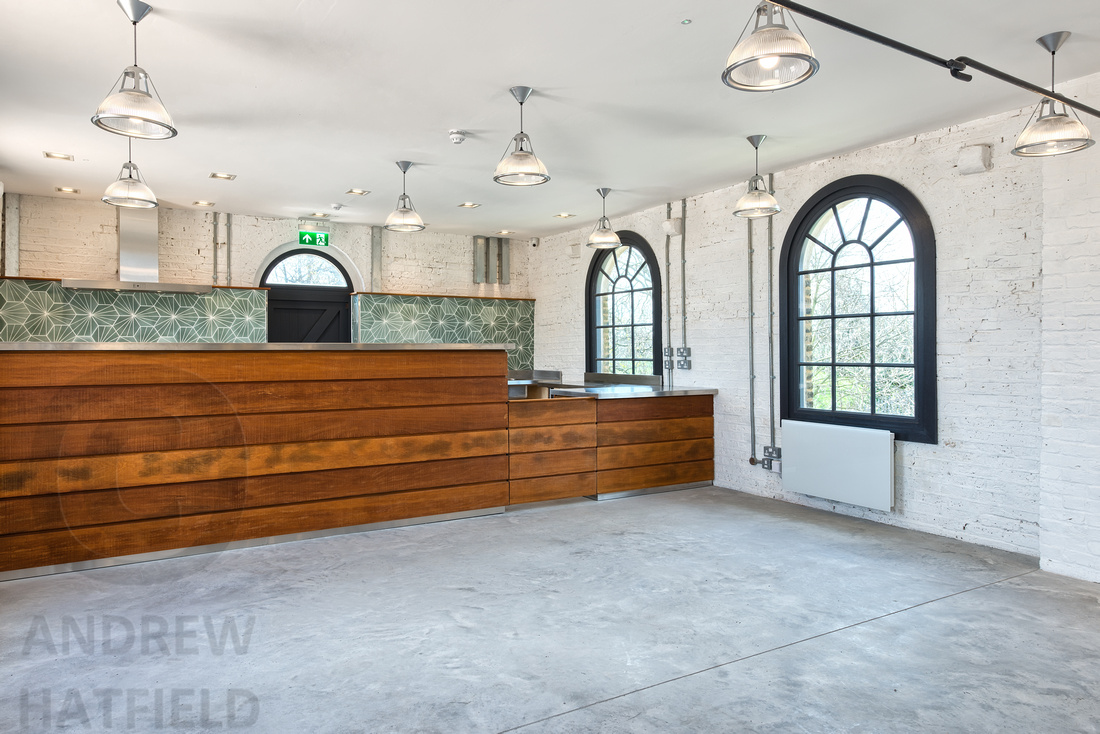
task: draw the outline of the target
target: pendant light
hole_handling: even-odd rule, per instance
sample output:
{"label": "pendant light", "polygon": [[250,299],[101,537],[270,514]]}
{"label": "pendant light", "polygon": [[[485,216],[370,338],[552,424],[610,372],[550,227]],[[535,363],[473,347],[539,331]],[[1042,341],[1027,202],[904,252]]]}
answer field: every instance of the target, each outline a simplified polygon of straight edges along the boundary
{"label": "pendant light", "polygon": [[117,180],[108,186],[101,200],[109,205],[130,208],[155,208],[159,205],[157,199],[142,177],[138,168],[132,161],[132,138],[128,143],[128,161],[123,165]]}
{"label": "pendant light", "polygon": [[797,32],[789,29],[786,23],[786,10],[764,0],[754,11],[755,27],[748,37],[744,37],[744,32],[728,58],[722,77],[724,83],[733,88],[746,91],[772,91],[787,88],[801,83],[818,71],[819,63],[796,23]]}
{"label": "pendant light", "polygon": [[516,86],[509,90],[520,105],[520,131],[513,138],[514,149],[510,152],[506,151],[496,168],[494,179],[497,183],[513,186],[530,186],[542,184],[550,180],[546,168],[534,154],[529,136],[523,130],[523,105],[533,91],[530,87]]}
{"label": "pendant light", "polygon": [[[1086,127],[1074,113],[1070,115],[1065,104],[1044,97],[1033,112],[1028,124],[1018,138],[1011,153],[1023,157],[1045,157],[1074,152],[1090,147],[1095,143]],[[1055,54],[1071,35],[1067,30],[1041,36],[1036,42],[1051,54],[1051,91],[1054,91]]]}
{"label": "pendant light", "polygon": [[756,151],[756,171],[753,177],[749,180],[747,192],[737,201],[734,212],[735,216],[746,218],[755,218],[768,217],[780,212],[781,208],[776,200],[768,190],[763,178],[759,173],[759,145],[766,139],[767,135],[754,135],[747,138]]}
{"label": "pendant light", "polygon": [[597,192],[603,200],[602,216],[598,221],[588,239],[587,246],[597,249],[613,249],[621,246],[621,242],[611,225],[606,215],[606,197],[612,189],[606,188],[598,188]]}
{"label": "pendant light", "polygon": [[125,68],[116,86],[117,90],[108,95],[99,106],[91,121],[100,128],[110,132],[131,137],[159,140],[177,136],[177,131],[146,71],[137,65],[137,25],[153,8],[139,0],[118,0],[118,4],[133,24],[134,34],[134,64]]}
{"label": "pendant light", "polygon": [[414,232],[424,230],[425,226],[421,218],[414,208],[411,200],[405,192],[405,181],[406,173],[413,164],[408,161],[399,161],[395,163],[402,172],[402,193],[399,198],[395,209],[387,218],[384,228],[389,231],[400,232]]}

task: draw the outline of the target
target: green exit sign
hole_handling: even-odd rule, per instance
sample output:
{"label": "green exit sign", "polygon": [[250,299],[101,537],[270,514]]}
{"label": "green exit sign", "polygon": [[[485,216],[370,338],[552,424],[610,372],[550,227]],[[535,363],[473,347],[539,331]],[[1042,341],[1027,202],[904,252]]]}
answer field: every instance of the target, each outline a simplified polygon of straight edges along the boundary
{"label": "green exit sign", "polygon": [[329,246],[329,233],[323,232],[299,231],[299,245]]}

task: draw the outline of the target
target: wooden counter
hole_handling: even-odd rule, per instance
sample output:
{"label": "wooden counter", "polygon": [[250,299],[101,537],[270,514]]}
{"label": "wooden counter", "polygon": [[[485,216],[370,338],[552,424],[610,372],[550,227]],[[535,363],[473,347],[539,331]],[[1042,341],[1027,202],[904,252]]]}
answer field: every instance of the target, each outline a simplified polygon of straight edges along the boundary
{"label": "wooden counter", "polygon": [[499,349],[326,350],[230,349],[225,350],[122,348],[104,350],[0,351],[0,572],[503,506],[508,504],[507,353]]}

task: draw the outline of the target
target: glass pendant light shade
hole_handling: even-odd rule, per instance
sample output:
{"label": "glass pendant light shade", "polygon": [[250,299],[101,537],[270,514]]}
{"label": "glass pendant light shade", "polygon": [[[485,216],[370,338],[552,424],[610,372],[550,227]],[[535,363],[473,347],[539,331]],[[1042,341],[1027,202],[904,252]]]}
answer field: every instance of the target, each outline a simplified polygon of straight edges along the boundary
{"label": "glass pendant light shade", "polygon": [[763,176],[755,175],[750,179],[747,192],[737,201],[734,212],[735,216],[746,218],[758,218],[771,216],[780,212],[781,208],[775,198],[768,192]]}
{"label": "glass pendant light shade", "polygon": [[597,249],[611,249],[619,247],[621,243],[606,214],[606,196],[612,190],[608,188],[598,188],[597,192],[603,200],[603,208],[602,215],[596,224],[588,239],[587,246]]}
{"label": "glass pendant light shade", "polygon": [[[1043,98],[1038,104],[1027,125],[1017,139],[1011,154],[1022,157],[1046,157],[1079,151],[1089,147],[1095,143],[1086,127],[1073,111],[1072,116],[1065,104],[1049,98]],[[1051,54],[1051,89],[1053,94],[1055,83],[1055,54],[1072,34],[1066,30],[1043,35],[1035,41]]]}
{"label": "glass pendant light shade", "polygon": [[426,226],[420,216],[415,210],[410,198],[405,192],[405,179],[407,172],[412,165],[410,161],[399,161],[395,163],[402,172],[403,191],[398,200],[396,208],[387,218],[384,228],[389,231],[409,233],[423,230]]}
{"label": "glass pendant light shade", "polygon": [[154,208],[158,206],[158,202],[154,194],[144,181],[136,165],[128,161],[122,168],[117,180],[108,186],[102,198],[103,202],[113,206],[132,208]]}
{"label": "glass pendant light shade", "polygon": [[426,229],[422,219],[413,207],[411,200],[406,194],[402,194],[399,198],[396,209],[388,216],[384,226],[386,230],[398,232],[414,232]]}
{"label": "glass pendant light shade", "polygon": [[520,132],[513,137],[512,142],[515,148],[510,152],[506,151],[496,168],[493,180],[504,185],[521,186],[528,186],[541,184],[550,180],[546,168],[533,152],[530,139],[526,133]]}
{"label": "glass pendant light shade", "polygon": [[817,72],[819,63],[807,41],[800,32],[790,30],[787,25],[783,8],[778,7],[769,2],[762,2],[755,10],[755,28],[749,36],[740,40],[728,57],[722,79],[725,84],[733,88],[748,91],[773,91],[797,85]]}
{"label": "glass pendant light shade", "polygon": [[91,121],[99,127],[109,132],[142,139],[168,139],[178,134],[170,116],[155,91],[146,71],[137,65],[128,67],[123,71],[117,91],[109,95],[99,106]]}

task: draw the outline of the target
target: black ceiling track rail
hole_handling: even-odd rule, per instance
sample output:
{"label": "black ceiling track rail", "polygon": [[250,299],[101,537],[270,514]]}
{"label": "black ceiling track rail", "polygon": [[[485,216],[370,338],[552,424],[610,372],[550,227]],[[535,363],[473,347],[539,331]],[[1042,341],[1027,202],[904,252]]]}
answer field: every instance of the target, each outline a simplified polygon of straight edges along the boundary
{"label": "black ceiling track rail", "polygon": [[977,61],[966,56],[960,56],[953,59],[944,59],[924,51],[790,0],[768,0],[773,4],[852,34],[880,44],[947,69],[953,77],[962,81],[971,81],[972,75],[965,73],[966,69],[970,68],[1033,93],[1062,103],[1070,107],[1100,119],[1100,110],[1071,99]]}

